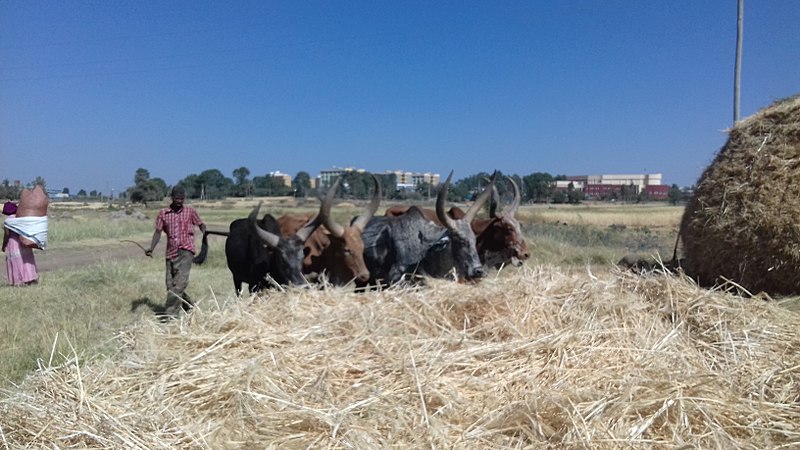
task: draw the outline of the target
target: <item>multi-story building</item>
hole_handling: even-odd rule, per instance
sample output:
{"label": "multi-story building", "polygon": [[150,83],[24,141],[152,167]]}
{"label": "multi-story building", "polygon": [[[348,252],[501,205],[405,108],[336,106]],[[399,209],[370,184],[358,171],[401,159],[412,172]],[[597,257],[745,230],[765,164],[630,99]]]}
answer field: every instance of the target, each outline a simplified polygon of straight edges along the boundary
{"label": "multi-story building", "polygon": [[275,171],[273,172],[269,172],[268,175],[270,175],[273,179],[277,179],[281,180],[284,185],[288,187],[292,187],[292,179],[291,175],[286,174],[282,173],[279,171]]}
{"label": "multi-story building", "polygon": [[314,187],[317,189],[330,186],[335,182],[336,178],[347,172],[352,172],[363,173],[367,171],[364,169],[357,169],[352,167],[342,168],[334,167],[330,169],[321,170],[319,174],[314,181]]}
{"label": "multi-story building", "polygon": [[[441,176],[437,173],[423,172],[425,173],[403,171],[399,170],[390,170],[375,174],[388,175],[395,174],[397,182],[397,189],[414,190],[420,183],[427,183],[434,186],[438,185]],[[334,182],[336,178],[345,173],[352,172],[365,173],[366,169],[359,169],[350,167],[344,168],[334,167],[330,169],[322,170],[315,180],[315,188],[319,188],[325,186],[329,186]]]}
{"label": "multi-story building", "polygon": [[637,195],[641,192],[647,192],[651,199],[661,199],[664,192],[668,191],[668,186],[662,185],[662,174],[658,173],[652,174],[611,174],[576,176],[567,176],[567,183],[572,182],[577,190],[579,184],[582,184],[584,193],[587,198],[598,199],[617,198],[622,196],[625,190],[628,190],[627,195]]}

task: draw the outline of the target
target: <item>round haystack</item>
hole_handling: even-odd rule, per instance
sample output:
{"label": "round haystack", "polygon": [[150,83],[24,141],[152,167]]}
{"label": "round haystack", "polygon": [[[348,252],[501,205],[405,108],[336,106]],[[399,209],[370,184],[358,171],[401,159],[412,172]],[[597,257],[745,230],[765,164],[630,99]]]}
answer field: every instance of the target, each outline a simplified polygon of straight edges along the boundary
{"label": "round haystack", "polygon": [[726,144],[700,178],[693,197],[687,206],[682,219],[680,233],[683,240],[686,270],[702,285],[711,285],[728,279],[755,294],[762,291],[772,294],[800,294],[800,181],[800,95],[775,103],[735,125]]}

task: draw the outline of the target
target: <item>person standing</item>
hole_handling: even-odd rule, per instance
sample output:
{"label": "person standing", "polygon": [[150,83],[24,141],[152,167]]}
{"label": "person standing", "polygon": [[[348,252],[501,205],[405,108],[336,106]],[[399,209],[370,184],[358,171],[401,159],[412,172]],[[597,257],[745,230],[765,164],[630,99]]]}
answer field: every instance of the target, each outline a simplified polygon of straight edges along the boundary
{"label": "person standing", "polygon": [[[2,250],[6,255],[6,272],[8,284],[14,286],[21,286],[33,284],[38,282],[38,273],[32,249],[22,244],[19,234],[9,229],[4,227],[4,233],[2,246]],[[12,202],[6,202],[3,206],[2,213],[9,218],[16,218],[17,206]]]}
{"label": "person standing", "polygon": [[194,208],[184,205],[185,195],[185,189],[178,185],[171,190],[171,197],[172,201],[169,207],[161,209],[156,220],[156,224],[150,248],[145,251],[146,256],[151,256],[160,239],[162,231],[167,235],[166,262],[166,278],[167,298],[165,304],[165,314],[176,316],[181,308],[186,312],[194,306],[186,291],[195,250],[194,227],[198,227],[203,234],[207,229]]}

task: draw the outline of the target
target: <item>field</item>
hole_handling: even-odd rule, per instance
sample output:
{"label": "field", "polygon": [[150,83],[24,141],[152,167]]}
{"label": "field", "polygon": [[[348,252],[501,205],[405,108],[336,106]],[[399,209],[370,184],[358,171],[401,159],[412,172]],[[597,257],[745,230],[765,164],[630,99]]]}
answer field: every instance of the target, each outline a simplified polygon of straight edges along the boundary
{"label": "field", "polygon": [[[523,206],[518,214],[533,257],[521,268],[503,268],[476,286],[437,280],[426,286],[357,294],[346,288],[277,291],[236,299],[225,263],[222,238],[212,239],[208,262],[193,269],[189,291],[199,303],[195,313],[165,324],[154,317],[164,301],[163,266],[164,238],[152,260],[127,241],[149,242],[156,211],[92,205],[53,203],[50,210],[50,246],[46,254],[37,253],[42,282],[27,288],[0,287],[0,447],[183,448],[626,448],[776,448],[800,445],[800,322],[794,298],[775,301],[740,297],[734,284],[709,291],[680,276],[657,273],[641,276],[617,269],[613,263],[628,252],[671,259],[681,208],[662,205]],[[210,229],[224,230],[232,219],[246,216],[255,201],[248,199],[194,204]],[[286,212],[315,212],[318,203],[273,198],[262,208],[278,216]],[[362,204],[338,204],[333,211],[343,221],[359,212]]]}

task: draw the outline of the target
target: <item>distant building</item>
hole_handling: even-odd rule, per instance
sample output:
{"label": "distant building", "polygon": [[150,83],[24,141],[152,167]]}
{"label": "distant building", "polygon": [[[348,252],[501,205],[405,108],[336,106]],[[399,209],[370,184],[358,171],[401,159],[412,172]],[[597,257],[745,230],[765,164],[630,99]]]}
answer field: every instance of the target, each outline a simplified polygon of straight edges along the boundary
{"label": "distant building", "polygon": [[567,176],[567,184],[572,181],[577,190],[579,184],[583,185],[584,195],[589,199],[612,199],[638,195],[641,192],[646,192],[651,199],[661,199],[666,197],[662,183],[662,173],[652,174],[614,174],[571,176]]}
{"label": "distant building", "polygon": [[647,185],[644,191],[647,195],[649,199],[654,200],[664,200],[668,199],[670,186],[666,185]]}
{"label": "distant building", "polygon": [[275,171],[273,172],[269,172],[268,175],[270,175],[273,179],[277,179],[281,180],[284,185],[288,187],[292,187],[292,178],[290,175],[282,173],[279,171]]}
{"label": "distant building", "polygon": [[[412,191],[421,183],[428,183],[434,186],[438,185],[441,176],[437,173],[423,172],[425,173],[403,171],[399,170],[388,170],[380,173],[375,172],[376,175],[395,175],[397,182],[397,189],[402,189]],[[350,172],[364,173],[368,172],[364,169],[350,167],[344,168],[334,167],[330,169],[322,170],[315,180],[314,187],[317,188],[330,186],[340,175]]]}
{"label": "distant building", "polygon": [[319,174],[314,181],[314,188],[318,189],[322,187],[327,187],[332,185],[338,177],[345,173],[352,172],[363,173],[367,171],[364,169],[357,169],[352,167],[342,168],[333,167],[332,169],[321,170]]}

